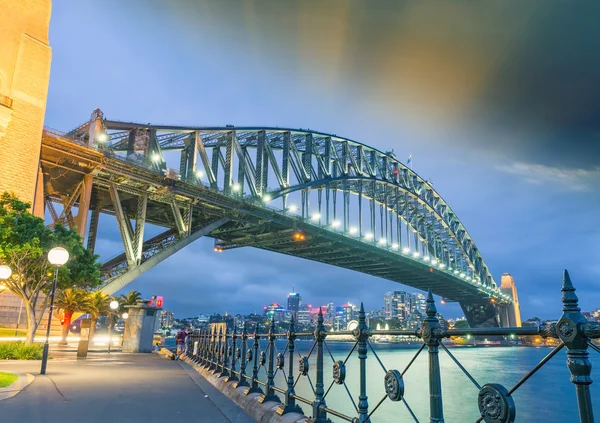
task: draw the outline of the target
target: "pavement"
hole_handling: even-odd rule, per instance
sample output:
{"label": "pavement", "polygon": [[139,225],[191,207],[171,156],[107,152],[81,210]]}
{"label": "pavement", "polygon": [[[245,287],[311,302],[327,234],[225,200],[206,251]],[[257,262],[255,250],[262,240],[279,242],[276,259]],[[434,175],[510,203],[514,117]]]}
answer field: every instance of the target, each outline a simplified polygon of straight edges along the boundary
{"label": "pavement", "polygon": [[250,423],[254,422],[241,408],[211,385],[201,376],[185,363],[164,358],[157,354],[95,353],[89,354],[87,359],[77,359],[75,353],[70,351],[50,352],[54,358],[48,361],[46,376],[39,375],[41,361],[0,361],[0,371],[34,375],[34,380],[19,393],[13,397],[0,401],[0,422],[5,423],[19,422],[60,423],[67,421],[98,423],[153,423],[188,422],[192,421],[222,423]]}

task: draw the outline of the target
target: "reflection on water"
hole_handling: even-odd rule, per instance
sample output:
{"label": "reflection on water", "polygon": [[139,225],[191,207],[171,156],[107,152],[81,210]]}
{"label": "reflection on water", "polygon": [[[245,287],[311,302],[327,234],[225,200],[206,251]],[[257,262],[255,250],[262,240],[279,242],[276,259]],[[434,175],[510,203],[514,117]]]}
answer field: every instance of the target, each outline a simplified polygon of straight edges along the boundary
{"label": "reflection on water", "polygon": [[[566,353],[561,351],[513,394],[517,410],[516,422],[531,422],[562,423],[579,421],[574,386],[570,381],[570,375],[566,365]],[[509,389],[552,350],[548,348],[502,347],[484,348],[464,347],[451,349],[452,353],[471,374],[480,385],[487,383],[500,383]],[[444,412],[447,423],[475,422],[479,415],[477,407],[478,390],[449,357],[445,352],[440,351]],[[429,418],[428,375],[428,356],[425,349],[405,374],[405,398],[420,422],[427,422]],[[418,345],[413,349],[394,344],[373,345],[386,369],[397,369],[402,372],[416,352]],[[367,360],[368,393],[370,410],[384,397],[384,371],[369,350],[369,356]],[[413,421],[402,402],[391,402],[387,398],[371,418],[374,423]],[[356,416],[356,411],[343,386],[334,384],[326,398],[328,406],[351,416]],[[359,361],[355,351],[347,363],[347,386],[358,403]],[[352,347],[352,343],[337,343],[329,342],[328,346],[335,360],[344,359]],[[296,394],[310,399],[314,397],[309,380],[303,376],[296,386]],[[326,348],[325,353],[325,391],[332,382],[332,361]],[[600,416],[600,391],[598,383],[591,385],[595,416]],[[307,355],[313,341],[296,341],[302,355]],[[314,386],[315,380],[316,350],[310,358],[310,376]],[[590,350],[590,357],[595,369],[600,369],[600,354]],[[282,371],[277,371],[276,386],[286,388],[286,381]],[[280,353],[285,347],[285,342],[278,341],[277,346]],[[261,369],[260,380],[266,380],[266,373]],[[295,375],[297,375],[298,356],[294,361]],[[600,383],[600,371],[592,372]],[[300,404],[306,413],[310,412],[308,405]],[[246,372],[251,374],[250,364]]]}

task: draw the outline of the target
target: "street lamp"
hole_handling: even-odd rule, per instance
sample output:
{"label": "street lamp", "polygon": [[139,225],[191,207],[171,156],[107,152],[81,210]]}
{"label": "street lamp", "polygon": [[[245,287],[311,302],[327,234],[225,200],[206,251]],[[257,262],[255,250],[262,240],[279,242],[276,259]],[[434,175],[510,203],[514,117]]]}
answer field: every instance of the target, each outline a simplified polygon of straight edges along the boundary
{"label": "street lamp", "polygon": [[51,300],[48,321],[45,344],[44,345],[40,374],[45,375],[48,356],[50,327],[51,325],[57,281],[58,269],[65,264],[66,264],[69,258],[69,254],[67,250],[62,247],[54,247],[48,254],[48,260],[55,268],[53,285],[51,295]]}
{"label": "street lamp", "polygon": [[[112,341],[112,332],[114,320],[113,321],[114,316],[111,315],[110,319],[109,328],[108,352],[109,355],[111,351]],[[119,305],[118,301],[114,300],[112,301],[111,301],[109,305],[110,307],[113,311],[118,309]]]}

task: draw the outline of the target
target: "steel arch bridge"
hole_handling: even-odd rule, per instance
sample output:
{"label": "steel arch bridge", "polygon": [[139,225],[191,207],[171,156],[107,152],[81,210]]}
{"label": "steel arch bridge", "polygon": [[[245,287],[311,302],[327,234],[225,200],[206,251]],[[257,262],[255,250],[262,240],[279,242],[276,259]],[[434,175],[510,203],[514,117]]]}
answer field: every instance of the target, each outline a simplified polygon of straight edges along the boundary
{"label": "steel arch bridge", "polygon": [[[87,236],[88,248],[94,248],[100,214],[104,213],[116,216],[125,251],[103,264],[104,292],[114,293],[141,274],[201,236],[215,238],[215,251],[250,246],[321,262],[384,278],[425,290],[431,287],[435,294],[460,303],[471,326],[496,326],[514,300],[500,291],[469,233],[450,207],[428,182],[396,159],[395,155],[339,136],[303,129],[252,127],[190,127],[144,124],[106,120],[100,110],[95,110],[89,121],[67,134],[45,129],[42,145],[42,159],[46,204],[54,221],[62,221]],[[150,239],[143,237],[146,222],[163,227],[164,232]],[[177,171],[166,166],[175,162],[179,165]],[[55,202],[61,205],[61,213],[54,206]]]}

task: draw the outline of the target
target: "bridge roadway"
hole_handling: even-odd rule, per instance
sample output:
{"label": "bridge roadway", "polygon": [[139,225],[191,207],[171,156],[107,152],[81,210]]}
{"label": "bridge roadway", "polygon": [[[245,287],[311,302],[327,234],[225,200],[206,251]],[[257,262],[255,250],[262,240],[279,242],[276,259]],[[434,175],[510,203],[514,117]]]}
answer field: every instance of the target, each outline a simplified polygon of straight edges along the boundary
{"label": "bridge roadway", "polygon": [[[125,249],[123,253],[106,262],[102,269],[106,284],[103,289],[106,293],[114,293],[141,274],[201,236],[216,238],[216,251],[249,246],[333,265],[401,283],[423,290],[432,289],[435,294],[460,303],[473,326],[496,326],[503,307],[508,307],[512,301],[496,288],[470,280],[435,261],[427,261],[410,253],[405,255],[399,247],[382,246],[314,222],[289,211],[271,207],[252,195],[236,195],[189,178],[128,160],[113,150],[89,144],[75,137],[46,130],[43,135],[41,156],[46,204],[55,222],[60,221],[79,230],[83,238],[87,235],[88,248],[94,248],[100,214],[116,215]],[[144,223],[165,227],[164,232],[150,239],[144,239]],[[332,284],[344,288],[344,280],[333,280]],[[54,207],[55,202],[62,205],[62,212]],[[75,215],[75,207],[85,211]],[[85,209],[90,211],[89,223]],[[296,238],[300,232],[303,239]]]}

